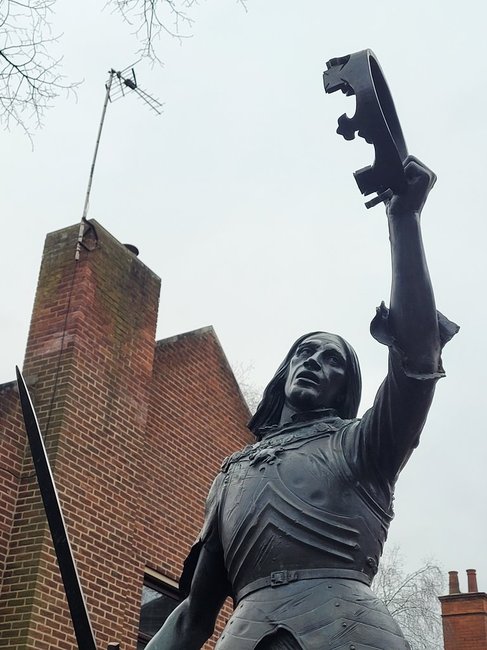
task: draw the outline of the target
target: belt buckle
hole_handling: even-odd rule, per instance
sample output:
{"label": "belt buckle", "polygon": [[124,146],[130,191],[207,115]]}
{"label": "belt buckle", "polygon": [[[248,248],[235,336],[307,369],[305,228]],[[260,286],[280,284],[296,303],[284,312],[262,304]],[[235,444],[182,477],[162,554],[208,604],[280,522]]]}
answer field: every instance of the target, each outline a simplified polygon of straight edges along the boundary
{"label": "belt buckle", "polygon": [[275,587],[288,584],[290,582],[295,581],[297,577],[295,571],[280,570],[282,571],[275,571],[270,574],[270,586]]}

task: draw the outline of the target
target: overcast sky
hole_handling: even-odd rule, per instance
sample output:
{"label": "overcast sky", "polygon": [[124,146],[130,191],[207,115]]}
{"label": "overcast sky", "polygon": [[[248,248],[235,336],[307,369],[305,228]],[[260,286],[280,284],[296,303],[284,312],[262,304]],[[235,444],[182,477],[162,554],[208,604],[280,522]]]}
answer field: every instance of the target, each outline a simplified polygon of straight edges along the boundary
{"label": "overcast sky", "polygon": [[[369,323],[380,300],[389,298],[390,268],[386,220],[381,206],[367,212],[351,172],[373,162],[373,149],[364,142],[347,142],[335,133],[337,116],[354,111],[354,99],[323,93],[322,74],[327,59],[368,48],[375,50],[389,83],[409,149],[437,172],[439,179],[423,213],[424,238],[439,309],[463,327],[442,355],[448,376],[440,382],[421,443],[399,480],[390,541],[399,544],[411,567],[432,556],[447,570],[478,568],[480,589],[487,590],[486,435],[484,407],[486,303],[485,294],[487,228],[485,215],[487,82],[486,11],[480,2],[353,0],[343,4],[321,1],[249,0],[247,14],[235,0],[207,0],[194,9],[193,37],[181,43],[166,38],[158,48],[165,67],[136,66],[139,85],[165,103],[163,116],[157,117],[133,95],[109,106],[88,213],[120,240],[138,245],[141,260],[162,278],[158,339],[212,323],[231,363],[250,367],[249,380],[264,387],[293,341],[301,334],[318,328],[344,335],[358,351],[365,381],[361,412],[369,407],[386,370],[386,350],[369,336]],[[109,68],[122,69],[137,58],[137,45],[129,26],[91,1],[57,4],[53,32],[62,33],[63,71],[72,80],[82,80],[77,101],[59,98],[46,116],[44,128],[34,136],[34,149],[19,129],[1,133],[0,206],[3,221],[0,382],[13,380],[14,365],[22,362],[45,233],[79,222]]]}

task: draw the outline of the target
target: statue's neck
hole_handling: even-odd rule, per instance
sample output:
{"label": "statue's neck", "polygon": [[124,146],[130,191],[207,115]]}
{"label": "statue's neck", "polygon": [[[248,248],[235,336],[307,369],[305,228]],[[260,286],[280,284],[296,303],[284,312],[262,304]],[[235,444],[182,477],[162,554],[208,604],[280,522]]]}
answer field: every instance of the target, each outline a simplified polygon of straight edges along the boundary
{"label": "statue's neck", "polygon": [[329,408],[322,409],[301,411],[295,409],[286,403],[285,403],[282,410],[279,422],[279,427],[286,426],[284,425],[301,421],[304,422],[327,417],[337,417],[337,413],[335,409]]}

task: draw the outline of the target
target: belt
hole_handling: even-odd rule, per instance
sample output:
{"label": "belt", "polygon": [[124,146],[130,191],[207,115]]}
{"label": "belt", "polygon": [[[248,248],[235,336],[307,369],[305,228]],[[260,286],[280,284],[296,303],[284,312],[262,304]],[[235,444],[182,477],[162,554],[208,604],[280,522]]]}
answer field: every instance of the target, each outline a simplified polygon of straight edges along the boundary
{"label": "belt", "polygon": [[268,587],[277,587],[291,583],[300,580],[304,580],[324,578],[326,579],[330,578],[334,579],[339,578],[356,580],[370,586],[372,579],[367,575],[359,571],[347,569],[330,569],[314,568],[316,569],[282,570],[273,572],[268,576],[255,580],[239,590],[235,595],[235,602],[237,603],[248,595],[258,590]]}

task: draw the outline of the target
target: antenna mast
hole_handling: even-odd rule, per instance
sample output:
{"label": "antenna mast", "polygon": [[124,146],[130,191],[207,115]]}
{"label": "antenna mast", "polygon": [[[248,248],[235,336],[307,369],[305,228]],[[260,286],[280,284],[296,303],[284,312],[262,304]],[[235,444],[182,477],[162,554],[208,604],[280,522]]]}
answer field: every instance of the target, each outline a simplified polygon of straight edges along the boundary
{"label": "antenna mast", "polygon": [[[85,199],[76,248],[75,261],[79,260],[81,248],[83,244],[84,229],[88,213],[90,196],[97,156],[106,114],[108,102],[112,102],[124,96],[128,89],[135,92],[157,115],[162,114],[162,103],[138,87],[133,66],[129,67],[117,72],[112,68],[109,72],[109,77],[105,85],[106,91],[95,147],[93,158],[90,171]],[[119,81],[118,87],[113,88],[114,77]]]}
{"label": "antenna mast", "polygon": [[106,84],[106,92],[97,136],[94,153],[89,176],[88,184],[82,216],[82,219],[85,220],[87,216],[90,195],[93,178],[97,155],[107,108],[110,97],[110,90],[115,72],[112,68],[109,73],[109,78]]}

